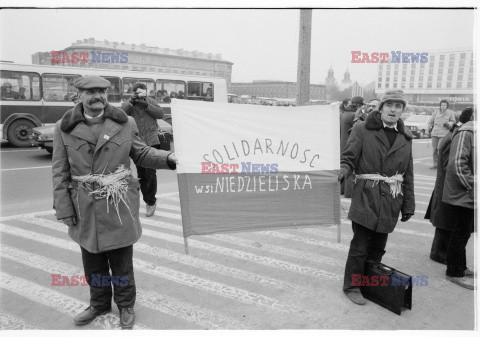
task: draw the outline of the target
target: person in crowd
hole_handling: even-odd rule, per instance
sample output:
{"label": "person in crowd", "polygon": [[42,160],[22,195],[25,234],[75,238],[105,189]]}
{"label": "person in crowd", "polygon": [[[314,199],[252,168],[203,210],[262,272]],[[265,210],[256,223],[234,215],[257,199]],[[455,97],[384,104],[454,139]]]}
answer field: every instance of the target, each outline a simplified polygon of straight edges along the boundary
{"label": "person in crowd", "polygon": [[351,99],[349,98],[345,98],[340,105],[339,110],[340,108],[340,117],[344,111],[345,112],[347,105],[348,107],[351,103]]}
{"label": "person in crowd", "polygon": [[16,92],[13,91],[12,83],[6,82],[2,85],[1,90],[1,98],[4,99],[14,99],[16,95]]}
{"label": "person in crowd", "polygon": [[125,93],[129,94],[133,94],[134,90],[133,92],[133,84],[134,83],[130,82],[128,84],[127,92]]}
{"label": "person in crowd", "polygon": [[177,96],[178,96],[176,92],[172,91],[171,90],[170,97],[171,100],[177,98]]}
{"label": "person in crowd", "polygon": [[26,100],[26,94],[25,96],[26,91],[25,87],[19,87],[19,92],[15,95],[15,99],[20,100]]}
{"label": "person in crowd", "polygon": [[179,91],[178,94],[178,99],[185,99],[185,95],[183,91]]}
{"label": "person in crowd", "polygon": [[[349,137],[354,124],[355,112],[359,109],[364,105],[364,98],[359,96],[352,97],[351,104],[347,106],[345,112],[341,115],[340,126],[340,148],[342,154],[344,152]],[[353,187],[353,176],[348,176],[345,180],[341,185],[341,194],[347,198],[351,198],[352,191]]]}
{"label": "person in crowd", "polygon": [[166,90],[162,90],[162,101],[165,103],[170,103],[171,101],[170,96],[169,96],[167,91]]}
{"label": "person in crowd", "polygon": [[[111,311],[112,289],[113,282],[113,299],[119,309],[121,328],[132,328],[135,320],[134,306],[136,297],[136,285],[133,268],[133,244],[140,238],[142,231],[139,220],[139,204],[138,181],[130,174],[130,158],[139,166],[154,169],[175,169],[177,161],[174,154],[147,146],[141,139],[135,121],[122,110],[107,103],[107,90],[111,84],[104,78],[96,76],[87,76],[76,81],[75,86],[78,90],[80,103],[65,113],[55,126],[52,162],[53,198],[56,218],[68,226],[68,235],[80,245],[83,265],[90,292],[90,304],[87,309],[76,316],[73,321],[78,325],[84,325],[91,322],[98,316]],[[121,282],[112,281],[113,276],[119,278]],[[124,187],[118,190],[118,184]]]}
{"label": "person in crowd", "polygon": [[[122,108],[128,115],[133,117],[138,127],[140,138],[149,146],[160,149],[160,141],[158,135],[157,119],[163,119],[164,115],[163,109],[159,106],[155,100],[147,96],[147,88],[145,84],[138,82],[132,88],[134,94],[129,100],[122,104]],[[151,168],[147,168],[137,165],[137,171],[144,202],[146,203],[146,216],[149,217],[154,215],[156,207],[156,203],[157,181],[156,170]]]}
{"label": "person in crowd", "polygon": [[475,111],[473,107],[465,109],[462,113],[463,121],[468,120],[453,132],[446,172],[442,200],[445,203],[450,205],[453,213],[453,229],[447,250],[447,261],[446,278],[454,283],[471,290],[474,290],[474,272],[467,267],[466,260],[466,246],[471,235],[474,230],[475,186],[476,188],[474,159],[475,153],[475,136],[476,130],[474,120]]}
{"label": "person in crowd", "polygon": [[413,170],[412,141],[413,135],[404,125],[400,117],[406,106],[405,96],[402,90],[390,90],[385,92],[379,105],[379,111],[374,111],[368,115],[365,121],[355,124],[341,157],[341,167],[338,179],[342,181],[355,171],[356,177],[348,218],[352,221],[353,236],[348,254],[345,270],[343,290],[349,299],[359,305],[363,305],[367,302],[362,295],[359,287],[353,280],[354,275],[364,275],[365,260],[380,262],[384,254],[388,236],[394,229],[401,211],[401,221],[408,221],[415,212],[415,204]]}
{"label": "person in crowd", "polygon": [[452,126],[456,123],[455,114],[452,110],[448,109],[449,105],[448,100],[441,100],[439,109],[435,110],[433,113],[429,123],[429,127],[431,132],[432,145],[433,151],[433,162],[434,166],[430,169],[437,169],[438,165],[438,150],[442,140]]}
{"label": "person in crowd", "polygon": [[425,219],[429,219],[432,224],[435,228],[435,232],[431,248],[430,259],[439,263],[446,264],[447,258],[447,250],[453,228],[455,222],[454,215],[454,211],[450,205],[442,201],[446,170],[448,162],[453,132],[458,127],[469,121],[471,117],[471,109],[467,107],[460,115],[458,123],[454,124],[448,133],[444,137],[439,147],[438,156],[438,166],[435,184],[426,213]]}

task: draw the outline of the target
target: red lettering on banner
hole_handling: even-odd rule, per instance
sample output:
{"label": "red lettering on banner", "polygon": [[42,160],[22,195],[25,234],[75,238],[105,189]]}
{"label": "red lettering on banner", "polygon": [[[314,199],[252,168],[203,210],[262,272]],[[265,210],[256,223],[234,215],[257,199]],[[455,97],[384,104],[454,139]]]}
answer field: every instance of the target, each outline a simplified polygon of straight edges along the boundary
{"label": "red lettering on banner", "polygon": [[378,286],[379,284],[379,276],[377,275],[373,275],[371,278],[371,286]]}

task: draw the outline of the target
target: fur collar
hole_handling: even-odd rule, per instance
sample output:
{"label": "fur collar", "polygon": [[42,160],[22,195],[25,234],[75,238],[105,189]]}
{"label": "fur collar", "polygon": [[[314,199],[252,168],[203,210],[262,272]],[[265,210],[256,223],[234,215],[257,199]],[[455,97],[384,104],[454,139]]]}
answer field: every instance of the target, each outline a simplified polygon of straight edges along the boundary
{"label": "fur collar", "polygon": [[[73,108],[67,111],[64,115],[61,122],[60,129],[64,132],[70,132],[75,128],[77,124],[86,122],[83,112],[84,111],[82,103],[79,103]],[[104,118],[108,118],[118,123],[123,124],[128,121],[128,117],[126,113],[122,110],[111,105],[107,103],[104,112]]]}
{"label": "fur collar", "polygon": [[[379,130],[383,128],[383,124],[381,118],[381,113],[378,111],[372,111],[367,117],[365,122],[366,124],[366,128],[369,130]],[[408,128],[406,128],[402,120],[400,118],[397,123],[397,128],[399,132],[400,133],[404,135],[407,140],[412,140],[413,136],[411,132]]]}

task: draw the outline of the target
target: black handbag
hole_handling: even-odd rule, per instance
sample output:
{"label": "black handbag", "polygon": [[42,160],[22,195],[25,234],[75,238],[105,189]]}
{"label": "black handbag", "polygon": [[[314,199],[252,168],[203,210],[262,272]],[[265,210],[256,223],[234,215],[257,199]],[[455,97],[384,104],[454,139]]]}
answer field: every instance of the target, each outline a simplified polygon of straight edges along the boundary
{"label": "black handbag", "polygon": [[403,310],[407,309],[411,310],[412,306],[412,277],[393,268],[377,262],[371,261],[366,261],[364,274],[367,278],[370,284],[364,284],[361,288],[362,295],[366,298],[378,304],[399,315],[400,315]]}

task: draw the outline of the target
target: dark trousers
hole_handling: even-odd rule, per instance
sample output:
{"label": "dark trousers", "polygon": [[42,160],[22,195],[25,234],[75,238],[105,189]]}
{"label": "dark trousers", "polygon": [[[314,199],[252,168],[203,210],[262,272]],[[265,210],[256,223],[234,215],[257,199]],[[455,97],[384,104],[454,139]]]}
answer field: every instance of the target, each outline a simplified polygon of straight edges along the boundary
{"label": "dark trousers", "polygon": [[436,227],[434,236],[432,244],[430,256],[435,259],[442,261],[446,261],[447,255],[447,251],[452,232],[438,227]]}
{"label": "dark trousers", "polygon": [[[113,293],[114,301],[119,308],[129,307],[133,307],[136,299],[136,291],[133,268],[133,244],[126,247],[95,254],[89,252],[82,247],[81,248],[83,265],[85,274],[88,278],[88,282],[90,289],[90,305],[95,308],[100,309],[106,309],[111,307],[112,293],[112,283],[114,291]],[[114,277],[110,282],[110,276]],[[112,271],[112,275],[110,275],[110,268]]]}
{"label": "dark trousers", "polygon": [[371,230],[357,223],[352,222],[352,227],[354,235],[351,242],[345,269],[344,282],[343,290],[347,292],[358,289],[360,287],[352,287],[352,274],[357,274],[364,275],[365,261],[368,260],[372,260],[377,262],[381,262],[382,258],[385,253],[385,249],[388,237],[388,233],[379,233]]}
{"label": "dark trousers", "polygon": [[[141,167],[136,165],[137,172],[139,180],[141,190],[144,202],[149,206],[153,206],[156,202],[156,198],[155,196],[157,192],[157,181],[156,170],[154,169]],[[155,149],[160,149],[160,145],[153,145],[152,147],[157,148]]]}
{"label": "dark trousers", "polygon": [[467,208],[459,206],[451,206],[454,213],[455,224],[448,247],[447,254],[447,267],[446,276],[461,277],[465,276],[466,264],[466,246],[470,237],[474,224],[474,209]]}

